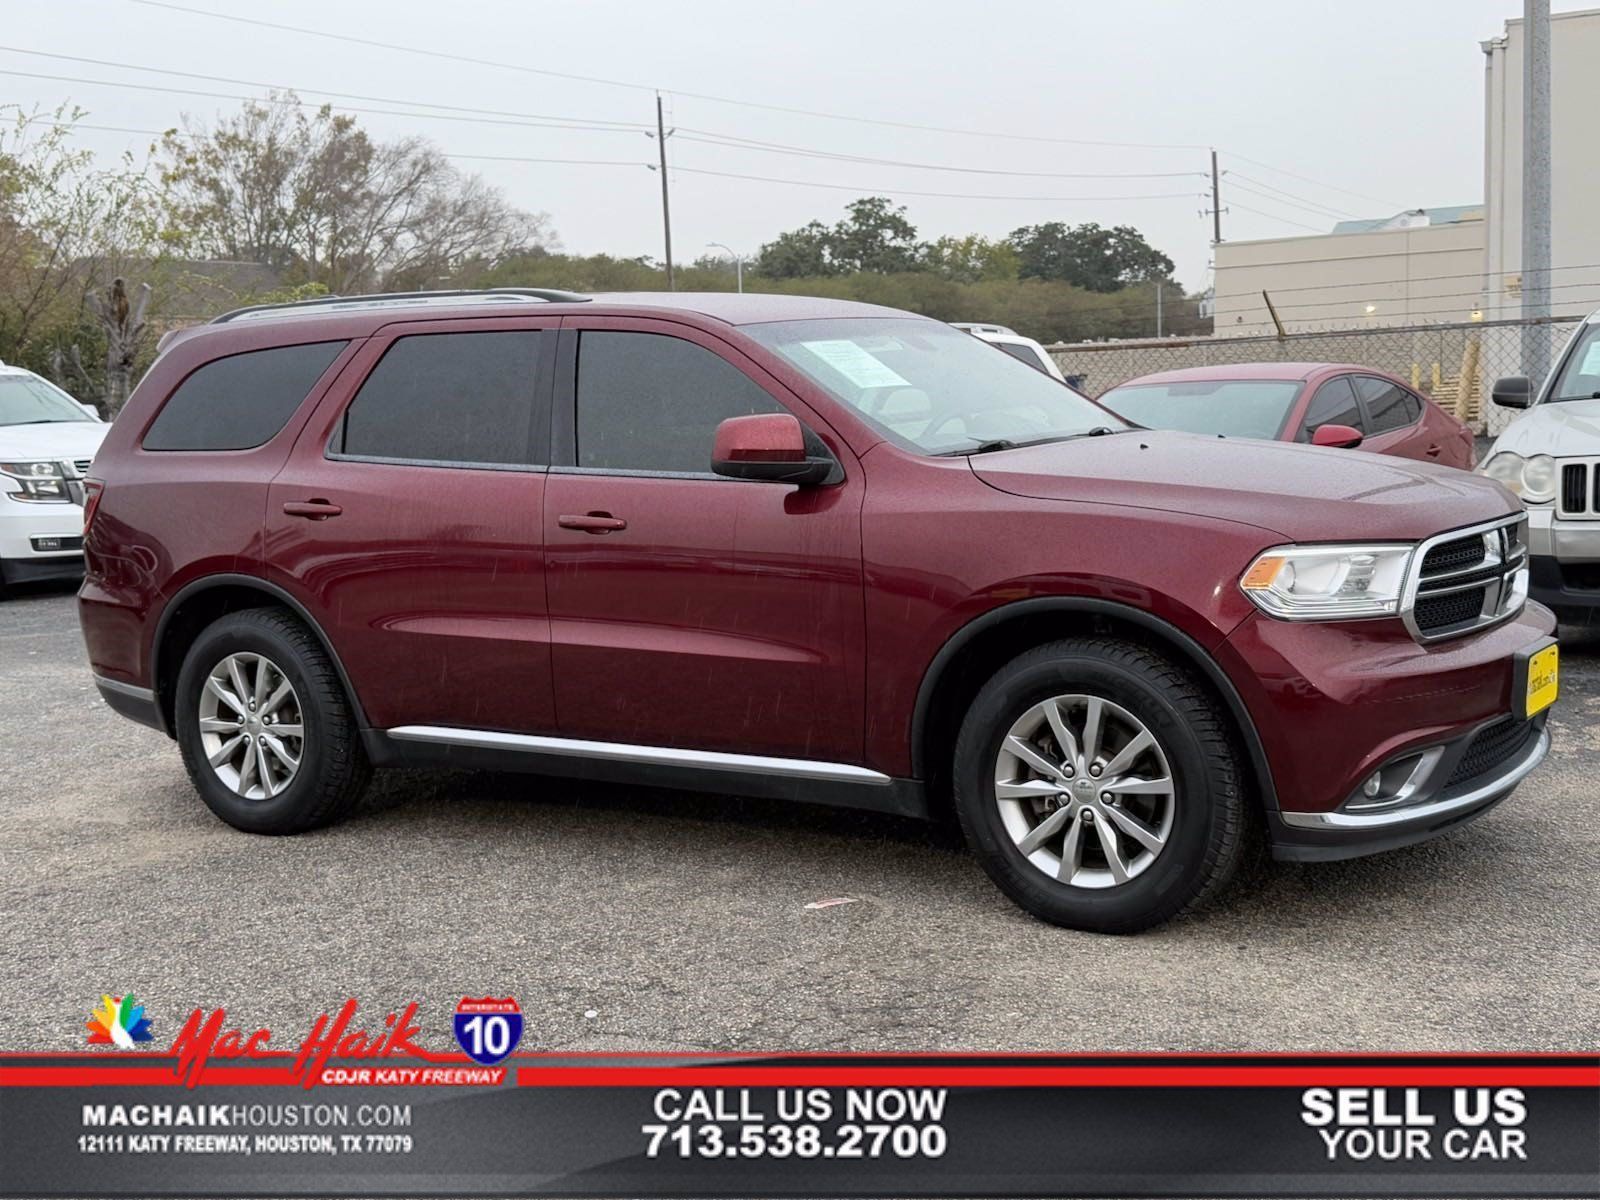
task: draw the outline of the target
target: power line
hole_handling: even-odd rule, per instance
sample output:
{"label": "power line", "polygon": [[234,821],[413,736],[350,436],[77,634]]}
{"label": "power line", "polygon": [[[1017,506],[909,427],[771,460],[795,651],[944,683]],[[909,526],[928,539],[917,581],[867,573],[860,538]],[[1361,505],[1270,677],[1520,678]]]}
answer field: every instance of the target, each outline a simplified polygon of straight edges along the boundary
{"label": "power line", "polygon": [[[1393,277],[1388,279],[1329,284],[1316,284],[1270,289],[1274,295],[1294,292],[1377,287],[1405,284],[1425,283],[1464,279],[1485,279],[1485,273],[1481,271],[1428,276]],[[1551,272],[1573,270],[1600,270],[1600,263],[1592,264],[1573,264],[1550,268]],[[1217,293],[1216,299],[1259,295],[1258,291],[1251,290],[1243,292]],[[1369,257],[1391,257],[1391,255],[1374,255]],[[1276,266],[1283,264],[1270,264]]]}
{"label": "power line", "polygon": [[[1229,175],[1230,186],[1274,204],[1285,205],[1323,218],[1332,219],[1331,215],[1311,206],[1284,199],[1244,183],[1239,183],[1235,176]],[[1330,232],[1325,225],[1319,228],[1324,232]]]}
{"label": "power line", "polygon": [[1242,180],[1291,200],[1296,200],[1323,210],[1334,216],[1354,220],[1354,214],[1338,209],[1297,193],[1287,191],[1238,171],[1229,169],[1228,176],[1234,180]]}
{"label": "power line", "polygon": [[675,172],[780,184],[787,186],[821,188],[835,190],[853,191],[860,195],[878,195],[1035,202],[1071,203],[1101,201],[1131,201],[1173,199],[1192,199],[1196,193],[1182,192],[1141,195],[1111,196],[1026,196],[923,191],[910,190],[891,187],[868,187],[753,175],[675,165],[671,169]]}
{"label": "power line", "polygon": [[1324,228],[1311,226],[1305,223],[1245,205],[1236,201],[1231,201],[1230,206],[1304,229],[1320,234],[1326,232]]}
{"label": "power line", "polygon": [[[1409,309],[1413,301],[1447,299],[1482,298],[1485,294],[1480,288],[1468,291],[1432,293],[1420,293],[1389,297],[1373,297],[1373,301],[1391,305],[1399,305]],[[1367,296],[1353,299],[1314,301],[1307,301],[1285,304],[1274,303],[1275,307],[1281,310],[1321,308],[1339,304],[1359,304],[1367,301]],[[1595,280],[1587,280],[1573,283],[1550,285],[1552,291],[1576,288],[1592,289],[1600,286]],[[1234,296],[1260,296],[1259,292],[1230,294]],[[1227,311],[1241,311],[1244,306]],[[1267,288],[1276,295],[1278,289]]]}
{"label": "power line", "polygon": [[[343,105],[328,105],[334,110],[348,113],[388,115],[476,124],[530,128],[544,128],[613,133],[640,133],[644,127],[616,127],[609,125],[579,125],[426,112],[371,108]],[[6,69],[0,69],[0,76],[10,76],[148,92],[156,92],[249,103],[261,103],[260,97],[121,81],[100,80]],[[305,107],[318,108],[322,106],[312,101],[284,98],[283,102]]]}
{"label": "power line", "polygon": [[568,123],[580,130],[608,126],[643,131],[649,127],[641,122],[625,122],[478,108],[413,99],[400,99],[240,79],[180,70],[169,69],[0,45],[0,51],[98,66],[276,91],[301,93],[377,103],[439,109],[466,114],[514,118],[531,121]]}
{"label": "power line", "polygon": [[1203,173],[1195,171],[1144,173],[1115,172],[1109,173],[1024,171],[925,163],[835,152],[745,138],[703,130],[679,128],[676,135],[683,140],[736,149],[746,149],[792,156],[915,169],[1016,177],[1071,179],[1165,179],[1195,177]]}
{"label": "power line", "polygon": [[[1228,151],[1229,157],[1317,186],[1389,206],[1398,211],[1404,210],[1405,206],[1335,185],[1281,168],[1269,163],[1234,152]],[[153,0],[136,0],[142,4]]]}
{"label": "power line", "polygon": [[1149,143],[1087,140],[938,126],[791,107],[640,83],[571,73],[336,33],[226,13],[212,12],[162,0],[131,0],[139,4],[210,18],[394,51],[541,76],[649,92],[661,91],[692,99],[830,120],[956,135],[1052,144],[1117,148],[1171,150],[1201,150],[1207,148],[1197,144]]}

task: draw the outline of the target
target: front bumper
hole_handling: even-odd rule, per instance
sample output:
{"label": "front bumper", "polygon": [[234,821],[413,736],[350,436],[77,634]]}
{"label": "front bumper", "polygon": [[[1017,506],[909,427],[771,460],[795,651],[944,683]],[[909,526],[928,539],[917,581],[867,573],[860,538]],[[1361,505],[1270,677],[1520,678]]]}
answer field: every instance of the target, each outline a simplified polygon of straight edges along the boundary
{"label": "front bumper", "polygon": [[1497,730],[1508,718],[1492,721],[1442,746],[1415,795],[1403,806],[1372,811],[1282,812],[1270,814],[1273,854],[1277,859],[1293,861],[1323,861],[1351,858],[1397,848],[1429,839],[1478,817],[1510,795],[1517,785],[1543,761],[1552,745],[1545,712],[1520,726],[1515,750],[1480,773],[1462,776],[1462,763],[1483,732]]}
{"label": "front bumper", "polygon": [[1563,520],[1555,516],[1550,505],[1529,507],[1530,596],[1569,619],[1589,619],[1600,607],[1600,520]]}
{"label": "front bumper", "polygon": [[9,494],[0,494],[0,575],[5,582],[68,581],[81,578],[83,574],[82,536],[83,530],[83,509],[76,504],[58,503],[30,503],[13,500]]}
{"label": "front bumper", "polygon": [[[1516,618],[1462,637],[1419,645],[1391,621],[1289,623],[1258,616],[1247,618],[1216,650],[1217,661],[1233,680],[1255,727],[1271,784],[1264,808],[1277,857],[1300,859],[1353,857],[1421,840],[1482,811],[1509,793],[1549,750],[1544,716],[1512,724],[1520,656],[1551,637],[1556,619],[1546,607],[1530,602]],[[1432,757],[1401,804],[1355,814],[1364,780],[1425,752]],[[1489,729],[1503,727],[1504,738],[1481,744],[1463,767],[1471,741]]]}

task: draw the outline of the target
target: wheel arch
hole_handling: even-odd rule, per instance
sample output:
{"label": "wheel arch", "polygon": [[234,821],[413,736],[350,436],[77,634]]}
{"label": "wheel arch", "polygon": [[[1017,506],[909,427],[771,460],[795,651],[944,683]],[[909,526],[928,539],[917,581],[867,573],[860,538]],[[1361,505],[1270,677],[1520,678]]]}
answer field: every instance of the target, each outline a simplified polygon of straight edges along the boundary
{"label": "wheel arch", "polygon": [[364,710],[342,661],[322,627],[290,592],[257,576],[229,573],[206,576],[186,584],[167,602],[156,625],[151,654],[153,688],[169,736],[173,736],[176,681],[186,651],[201,631],[222,616],[246,608],[274,605],[288,609],[310,631],[333,664],[361,729],[369,727]]}
{"label": "wheel arch", "polygon": [[[1270,767],[1258,732],[1240,694],[1222,668],[1198,641],[1166,620],[1129,605],[1098,597],[1034,597],[1012,602],[983,613],[958,630],[940,649],[924,673],[916,698],[911,731],[912,776],[928,782],[930,795],[939,794],[948,783],[949,764],[936,748],[941,744],[952,747],[960,714],[988,676],[970,668],[1001,655],[1007,659],[1067,633],[1090,629],[1121,635],[1167,653],[1178,662],[1197,671],[1223,703],[1244,747],[1263,807],[1276,812],[1278,803]],[[1063,628],[1063,616],[1074,620],[1078,629]]]}

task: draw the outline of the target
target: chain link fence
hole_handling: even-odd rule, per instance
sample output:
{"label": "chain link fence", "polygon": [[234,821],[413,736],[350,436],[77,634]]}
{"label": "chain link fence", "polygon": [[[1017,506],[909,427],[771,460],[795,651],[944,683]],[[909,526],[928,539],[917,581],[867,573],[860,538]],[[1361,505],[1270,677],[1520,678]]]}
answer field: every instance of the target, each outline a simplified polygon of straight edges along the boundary
{"label": "chain link fence", "polygon": [[1496,434],[1517,414],[1491,404],[1489,394],[1495,380],[1505,375],[1544,373],[1538,362],[1540,350],[1547,368],[1582,318],[1560,317],[1528,321],[1516,320],[1296,332],[1278,336],[1219,337],[1061,344],[1046,347],[1064,374],[1092,397],[1140,375],[1192,367],[1260,362],[1340,362],[1375,368],[1404,379],[1481,433]]}

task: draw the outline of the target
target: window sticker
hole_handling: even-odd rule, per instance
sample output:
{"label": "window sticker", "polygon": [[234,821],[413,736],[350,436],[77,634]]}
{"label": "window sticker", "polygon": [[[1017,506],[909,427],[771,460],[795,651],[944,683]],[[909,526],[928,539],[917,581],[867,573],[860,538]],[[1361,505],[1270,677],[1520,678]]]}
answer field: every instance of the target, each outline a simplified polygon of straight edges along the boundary
{"label": "window sticker", "polygon": [[817,357],[844,376],[855,386],[860,388],[909,387],[910,383],[876,357],[852,340],[851,339],[808,341],[799,343]]}

